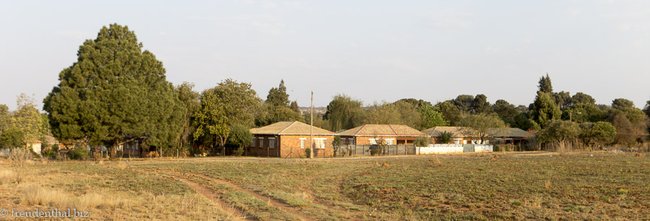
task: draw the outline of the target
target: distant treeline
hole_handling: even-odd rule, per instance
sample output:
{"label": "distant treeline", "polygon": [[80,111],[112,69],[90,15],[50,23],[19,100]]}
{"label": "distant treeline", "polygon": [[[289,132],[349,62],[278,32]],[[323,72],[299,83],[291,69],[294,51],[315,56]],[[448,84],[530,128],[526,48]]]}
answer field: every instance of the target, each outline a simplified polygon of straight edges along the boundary
{"label": "distant treeline", "polygon": [[[309,122],[309,113],[301,114],[298,103],[290,100],[284,81],[268,91],[266,99],[262,100],[249,84],[227,79],[215,86],[199,93],[193,90],[193,85],[187,82],[174,87],[166,78],[163,64],[137,41],[136,35],[125,26],[114,24],[101,29],[95,39],[85,41],[79,48],[77,61],[59,73],[59,82],[44,100],[44,116],[27,97],[21,95],[17,111],[10,112],[6,105],[0,105],[0,147],[9,148],[24,147],[31,142],[51,135],[68,146],[77,144],[103,146],[111,150],[124,143],[136,140],[143,148],[158,147],[164,152],[189,154],[193,151],[206,151],[195,148],[218,149],[226,146],[243,147],[251,143],[249,129],[281,121],[297,121]],[[502,98],[491,104],[485,95],[460,95],[453,99],[434,104],[420,99],[407,98],[390,103],[377,103],[367,106],[361,101],[342,94],[334,97],[328,104],[325,112],[314,115],[314,125],[333,131],[340,131],[368,123],[383,124],[404,124],[420,130],[438,126],[465,126],[477,128],[502,127],[516,127],[537,133],[535,149],[598,148],[611,145],[638,146],[647,139],[650,111],[650,100],[643,110],[636,108],[632,101],[621,98],[613,100],[611,104],[596,104],[595,99],[586,93],[554,92],[549,74],[540,78],[539,89],[531,104],[515,106]]]}

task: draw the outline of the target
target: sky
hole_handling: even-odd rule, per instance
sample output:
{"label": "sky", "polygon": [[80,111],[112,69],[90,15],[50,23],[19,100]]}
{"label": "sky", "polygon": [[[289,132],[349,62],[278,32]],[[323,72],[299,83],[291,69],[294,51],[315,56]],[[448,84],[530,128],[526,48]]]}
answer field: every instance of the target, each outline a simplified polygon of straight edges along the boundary
{"label": "sky", "polygon": [[454,98],[460,94],[486,94],[490,103],[502,98],[516,105],[527,105],[533,101],[539,78],[546,73],[551,77],[555,91],[583,92],[592,95],[598,103],[609,104],[616,98],[628,98],[642,109],[650,95],[650,1],[644,0],[513,0],[399,1],[377,0],[310,0],[130,1],[60,1],[0,0],[0,103],[15,109],[17,96],[22,93],[32,96],[39,104],[58,82],[58,73],[75,62],[79,46],[87,39],[94,39],[101,27],[114,23],[126,25],[136,33],[139,41],[162,61],[167,72],[167,79],[173,83],[192,82],[197,92],[213,87],[226,78],[251,83],[260,98],[265,98],[270,88],[276,87],[283,78],[291,98],[303,106],[309,106],[309,93],[314,91],[314,106],[326,106],[334,95],[344,94],[363,101],[367,105],[379,102],[390,102],[403,98],[423,99],[434,103]]}

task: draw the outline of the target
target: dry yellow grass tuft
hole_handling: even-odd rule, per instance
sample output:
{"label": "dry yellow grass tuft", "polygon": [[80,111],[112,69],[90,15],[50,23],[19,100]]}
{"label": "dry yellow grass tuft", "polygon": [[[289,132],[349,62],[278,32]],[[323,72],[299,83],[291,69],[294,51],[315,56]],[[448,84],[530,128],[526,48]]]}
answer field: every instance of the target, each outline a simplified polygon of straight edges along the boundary
{"label": "dry yellow grass tuft", "polygon": [[116,163],[115,166],[116,168],[121,169],[123,170],[128,168],[129,167],[128,163],[123,161],[120,161]]}
{"label": "dry yellow grass tuft", "polygon": [[548,181],[545,181],[544,186],[545,189],[550,190],[552,187],[553,186],[551,181],[550,180],[546,180]]}
{"label": "dry yellow grass tuft", "polygon": [[36,184],[30,184],[21,186],[22,197],[22,201],[27,203],[27,205],[32,206],[37,205],[52,206],[64,208],[65,207],[72,207],[73,203],[70,201],[71,197],[70,195],[60,191],[51,189],[46,189]]}
{"label": "dry yellow grass tuft", "polygon": [[15,171],[8,169],[0,169],[0,185],[6,183],[13,183],[17,182],[18,175]]}
{"label": "dry yellow grass tuft", "polygon": [[22,197],[21,195],[22,202],[25,202],[29,206],[33,206],[37,205],[64,208],[93,209],[93,208],[104,209],[126,208],[130,205],[129,201],[117,198],[116,196],[93,192],[79,196],[75,196],[69,193],[54,189],[45,188],[35,184],[28,184],[28,185],[21,186]]}

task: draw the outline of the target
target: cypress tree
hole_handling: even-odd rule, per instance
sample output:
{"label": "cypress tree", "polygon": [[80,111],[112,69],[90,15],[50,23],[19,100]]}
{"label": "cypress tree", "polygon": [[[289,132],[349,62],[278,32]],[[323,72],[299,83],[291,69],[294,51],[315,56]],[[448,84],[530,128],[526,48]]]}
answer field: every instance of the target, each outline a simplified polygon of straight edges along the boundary
{"label": "cypress tree", "polygon": [[90,144],[102,144],[111,147],[128,140],[137,138],[145,140],[146,144],[163,147],[170,146],[181,130],[182,118],[186,109],[180,102],[174,91],[173,85],[166,80],[165,73],[162,62],[158,61],[153,53],[142,49],[142,44],[138,42],[135,33],[126,26],[112,24],[108,27],[103,27],[95,39],[85,41],[79,48],[77,61],[60,72],[58,85],[54,87],[44,101],[44,109],[47,113],[54,136],[63,141],[83,141]]}

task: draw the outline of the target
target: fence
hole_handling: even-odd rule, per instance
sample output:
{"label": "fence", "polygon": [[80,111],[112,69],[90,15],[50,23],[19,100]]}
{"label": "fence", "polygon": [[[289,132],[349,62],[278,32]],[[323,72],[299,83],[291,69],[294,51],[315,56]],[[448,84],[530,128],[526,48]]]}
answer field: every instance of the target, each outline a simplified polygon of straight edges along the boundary
{"label": "fence", "polygon": [[336,157],[342,157],[365,156],[375,156],[398,155],[416,155],[416,149],[415,145],[411,144],[401,144],[399,145],[382,145],[384,146],[376,145],[342,145],[336,152]]}
{"label": "fence", "polygon": [[376,145],[343,145],[337,150],[335,156],[338,157],[371,156],[402,155],[414,155],[437,154],[450,154],[455,153],[478,152],[493,152],[493,145],[473,144],[433,144],[426,147],[417,147],[412,144],[401,144],[399,145],[386,145],[382,146]]}

